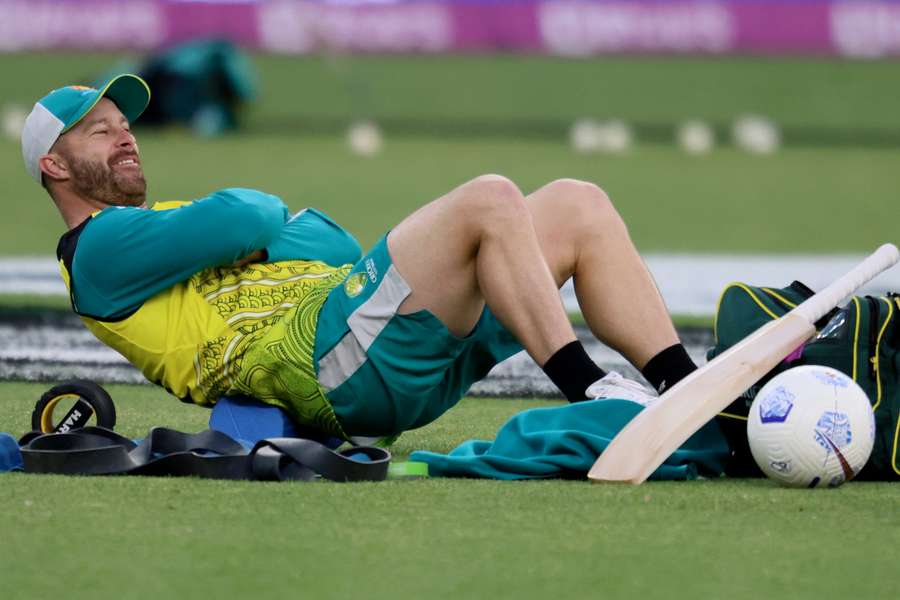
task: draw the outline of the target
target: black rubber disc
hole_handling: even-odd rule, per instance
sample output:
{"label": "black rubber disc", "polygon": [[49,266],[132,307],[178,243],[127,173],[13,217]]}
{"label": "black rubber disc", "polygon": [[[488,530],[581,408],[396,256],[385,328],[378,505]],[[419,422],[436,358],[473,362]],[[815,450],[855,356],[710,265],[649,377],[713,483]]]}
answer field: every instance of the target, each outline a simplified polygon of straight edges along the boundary
{"label": "black rubber disc", "polygon": [[[76,379],[67,381],[52,388],[43,394],[36,404],[32,416],[32,429],[46,433],[64,432],[85,426],[92,415],[96,417],[96,425],[113,430],[116,422],[116,412],[112,399],[105,389],[93,381]],[[63,414],[63,405],[71,407]]]}

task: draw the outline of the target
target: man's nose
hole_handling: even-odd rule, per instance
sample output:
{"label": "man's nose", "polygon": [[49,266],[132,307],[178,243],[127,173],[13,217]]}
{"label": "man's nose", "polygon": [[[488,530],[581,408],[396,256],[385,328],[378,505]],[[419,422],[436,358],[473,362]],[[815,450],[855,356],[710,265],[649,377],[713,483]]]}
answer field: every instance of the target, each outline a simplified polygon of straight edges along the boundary
{"label": "man's nose", "polygon": [[136,146],[136,140],[130,130],[124,128],[120,128],[118,137],[117,144],[122,147]]}

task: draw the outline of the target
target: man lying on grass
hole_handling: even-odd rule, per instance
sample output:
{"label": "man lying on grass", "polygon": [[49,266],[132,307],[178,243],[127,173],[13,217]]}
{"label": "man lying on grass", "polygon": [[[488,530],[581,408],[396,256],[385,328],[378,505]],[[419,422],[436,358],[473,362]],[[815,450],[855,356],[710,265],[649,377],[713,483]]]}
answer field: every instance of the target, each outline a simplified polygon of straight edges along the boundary
{"label": "man lying on grass", "polygon": [[558,287],[573,276],[579,303],[591,332],[634,364],[659,392],[696,368],[678,339],[663,302],[622,221],[605,193],[593,184],[572,180],[556,180],[526,196],[510,181],[498,175],[481,175],[408,215],[364,256],[354,238],[320,211],[310,208],[291,215],[279,197],[251,189],[224,189],[192,202],[158,203],[149,210],[138,145],[129,127],[149,103],[149,89],[139,77],[123,74],[97,90],[74,85],[55,90],[39,101],[26,121],[21,141],[27,169],[51,196],[69,230],[61,238],[56,252],[74,309],[99,339],[121,353],[151,380],[187,402],[211,406],[222,396],[245,394],[283,409],[298,423],[338,437],[392,435],[427,424],[458,402],[470,386],[499,362],[524,348],[570,401],[609,396],[648,403],[656,394],[594,364],[576,338],[558,295]]}

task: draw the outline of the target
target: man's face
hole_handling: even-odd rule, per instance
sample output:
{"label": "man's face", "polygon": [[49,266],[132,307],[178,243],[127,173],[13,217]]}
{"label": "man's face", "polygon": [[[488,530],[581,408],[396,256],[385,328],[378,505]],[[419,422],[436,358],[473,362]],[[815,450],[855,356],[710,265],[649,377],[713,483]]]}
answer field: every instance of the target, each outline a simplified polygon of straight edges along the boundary
{"label": "man's face", "polygon": [[105,205],[116,206],[141,206],[146,200],[146,184],[140,162],[136,140],[131,133],[128,121],[115,104],[107,98],[102,98],[97,104],[79,123],[60,138],[51,150],[63,158],[68,168],[69,181],[73,189],[80,195]]}

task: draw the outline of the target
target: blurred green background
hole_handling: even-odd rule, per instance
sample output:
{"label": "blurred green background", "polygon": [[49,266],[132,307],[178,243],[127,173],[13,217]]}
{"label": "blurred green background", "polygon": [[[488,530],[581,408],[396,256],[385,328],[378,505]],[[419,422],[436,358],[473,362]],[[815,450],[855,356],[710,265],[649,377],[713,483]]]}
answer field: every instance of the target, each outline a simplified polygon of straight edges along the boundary
{"label": "blurred green background", "polygon": [[[526,193],[557,177],[575,177],[595,181],[607,190],[628,222],[639,250],[817,252],[866,251],[885,241],[896,241],[895,200],[900,184],[900,116],[894,105],[900,91],[896,62],[718,57],[564,59],[532,56],[349,56],[283,57],[256,55],[250,57],[260,76],[260,98],[246,112],[246,126],[241,132],[204,140],[180,128],[137,131],[152,200],[197,198],[224,186],[256,187],[279,195],[294,209],[312,205],[325,210],[367,245],[420,204],[481,173],[498,172],[514,179]],[[51,202],[23,170],[18,141],[0,140],[0,178],[4,183],[5,217],[0,223],[0,255],[50,255],[64,227]],[[27,111],[38,97],[63,84],[89,82],[128,55],[99,53],[0,55],[0,107],[19,106]],[[572,122],[583,117],[623,119],[633,127],[636,143],[623,155],[579,155],[567,141]],[[727,140],[731,120],[745,113],[765,115],[781,127],[785,144],[775,155],[755,156],[738,150]],[[675,126],[687,118],[703,118],[715,127],[719,144],[707,157],[685,155],[674,143]],[[384,151],[371,158],[351,154],[343,136],[351,121],[361,118],[375,119],[385,135]]]}

